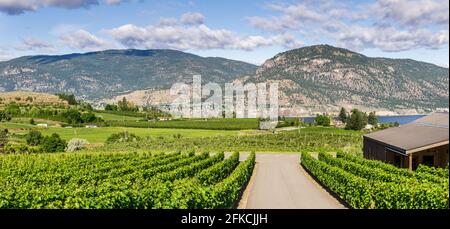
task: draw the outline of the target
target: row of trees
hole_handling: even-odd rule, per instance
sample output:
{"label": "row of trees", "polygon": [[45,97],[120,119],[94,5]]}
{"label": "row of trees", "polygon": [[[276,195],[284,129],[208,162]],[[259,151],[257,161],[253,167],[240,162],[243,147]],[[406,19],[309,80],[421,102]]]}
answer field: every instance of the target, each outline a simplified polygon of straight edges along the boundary
{"label": "row of trees", "polygon": [[37,106],[27,107],[20,107],[19,104],[13,103],[9,103],[2,112],[0,109],[0,121],[10,121],[14,116],[21,117],[41,118],[54,120],[59,121],[67,122],[69,124],[94,123],[102,122],[103,120],[95,115],[92,111],[92,107],[85,105],[84,104],[83,108],[78,107],[83,105],[81,103],[77,106],[67,109],[57,109],[49,107],[41,108]]}
{"label": "row of trees", "polygon": [[349,115],[345,108],[341,108],[338,118],[341,121],[346,124],[346,129],[355,130],[360,130],[362,129],[368,124],[375,126],[378,124],[378,120],[375,111],[371,112],[368,114],[357,109],[352,109]]}
{"label": "row of trees", "polygon": [[129,101],[124,97],[116,104],[107,104],[105,107],[105,111],[118,114],[121,115],[127,115],[141,117],[149,120],[153,120],[158,118],[161,117],[168,117],[172,116],[168,113],[161,110],[156,107],[150,106],[146,106],[140,107],[134,104],[133,102]]}
{"label": "row of trees", "polygon": [[[377,126],[378,120],[375,112],[371,112],[368,114],[357,109],[352,109],[351,112],[347,112],[345,108],[341,108],[340,112],[337,119],[341,121],[345,124],[345,128],[351,130],[361,130],[365,128],[367,124],[374,125],[372,126]],[[330,126],[332,121],[331,117],[325,114],[315,116],[315,121],[316,125],[325,126]]]}
{"label": "row of trees", "polygon": [[135,112],[139,111],[139,107],[137,106],[133,103],[129,101],[124,97],[123,98],[120,102],[119,100],[117,105],[113,104],[108,104],[105,106],[105,110],[108,111],[114,111]]}
{"label": "row of trees", "polygon": [[26,141],[29,146],[40,146],[43,152],[61,152],[65,151],[67,144],[67,142],[61,138],[58,134],[54,133],[52,135],[48,136],[43,136],[40,131],[31,130],[26,136]]}
{"label": "row of trees", "polygon": [[67,94],[61,93],[59,94],[55,94],[61,99],[67,101],[69,105],[78,105],[78,102],[73,94]]}

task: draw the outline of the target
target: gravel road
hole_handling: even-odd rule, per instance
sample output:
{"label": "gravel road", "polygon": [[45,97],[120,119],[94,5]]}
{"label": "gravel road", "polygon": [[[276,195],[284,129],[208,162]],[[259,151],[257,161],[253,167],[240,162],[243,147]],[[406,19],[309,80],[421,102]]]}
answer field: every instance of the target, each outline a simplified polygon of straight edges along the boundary
{"label": "gravel road", "polygon": [[240,208],[255,209],[341,209],[346,208],[316,182],[308,174],[299,164],[299,154],[257,154],[257,164],[256,169],[239,205]]}

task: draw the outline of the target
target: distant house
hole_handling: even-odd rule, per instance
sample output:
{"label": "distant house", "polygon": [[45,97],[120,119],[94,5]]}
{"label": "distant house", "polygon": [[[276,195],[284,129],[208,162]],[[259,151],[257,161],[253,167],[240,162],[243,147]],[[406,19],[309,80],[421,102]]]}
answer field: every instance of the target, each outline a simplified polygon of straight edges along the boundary
{"label": "distant house", "polygon": [[48,127],[48,124],[44,123],[41,123],[36,125],[39,127]]}
{"label": "distant house", "polygon": [[398,167],[405,168],[412,170],[416,169],[419,164],[423,164],[436,167],[445,167],[449,162],[449,113],[435,113],[431,115],[426,116],[408,124],[371,133],[364,136],[364,157],[370,159],[374,159],[393,164]]}
{"label": "distant house", "polygon": [[84,127],[89,128],[96,128],[99,126],[93,125],[87,125]]}
{"label": "distant house", "polygon": [[159,117],[158,120],[161,121],[169,121],[173,119],[170,117]]}

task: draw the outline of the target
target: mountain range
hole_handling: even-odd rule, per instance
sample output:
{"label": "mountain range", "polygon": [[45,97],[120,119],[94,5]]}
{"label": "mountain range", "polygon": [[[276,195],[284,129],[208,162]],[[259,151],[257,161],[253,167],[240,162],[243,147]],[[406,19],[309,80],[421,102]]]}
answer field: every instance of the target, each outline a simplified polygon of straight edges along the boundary
{"label": "mountain range", "polygon": [[280,53],[267,61],[257,69],[255,76],[242,78],[243,82],[266,82],[271,81],[279,83],[282,94],[280,99],[285,107],[295,107],[297,111],[301,110],[305,112],[312,111],[318,112],[339,110],[339,107],[358,107],[365,109],[400,111],[410,113],[425,113],[443,108],[449,108],[449,69],[423,62],[407,59],[372,58],[355,52],[326,45],[317,45]]}
{"label": "mountain range", "polygon": [[327,45],[316,45],[292,50],[278,54],[260,66],[222,58],[210,57],[202,57],[175,50],[115,50],[55,56],[27,56],[0,63],[0,91],[11,91],[24,90],[40,92],[56,93],[60,92],[73,93],[78,97],[93,101],[110,102],[125,96],[139,104],[148,103],[159,104],[169,102],[168,89],[175,82],[192,82],[192,75],[202,75],[202,83],[215,82],[221,84],[234,81],[249,82],[278,82],[281,90],[280,103],[286,115],[323,112],[334,112],[342,107],[392,111],[406,111],[410,113],[423,113],[443,108],[448,110],[449,88],[449,69],[430,64],[409,59],[372,58],[348,50]]}
{"label": "mountain range", "polygon": [[59,92],[72,93],[80,97],[91,100],[101,98],[105,98],[131,91],[142,89],[162,89],[170,87],[174,82],[192,82],[192,75],[201,75],[206,82],[213,82],[222,83],[227,82],[243,75],[254,74],[257,66],[243,62],[213,57],[206,58],[195,55],[174,50],[107,50],[105,51],[54,56],[27,56],[0,63],[0,91],[10,91],[23,90],[55,93]]}

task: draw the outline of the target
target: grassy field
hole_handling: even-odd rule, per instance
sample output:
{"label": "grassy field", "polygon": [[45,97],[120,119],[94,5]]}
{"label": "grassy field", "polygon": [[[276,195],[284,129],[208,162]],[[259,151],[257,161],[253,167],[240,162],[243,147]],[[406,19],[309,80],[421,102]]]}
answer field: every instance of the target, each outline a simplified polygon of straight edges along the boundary
{"label": "grassy field", "polygon": [[156,137],[165,136],[167,137],[180,134],[183,137],[195,138],[200,137],[223,136],[238,135],[240,131],[226,130],[211,130],[189,129],[180,129],[158,128],[149,128],[115,127],[84,128],[73,128],[51,127],[47,128],[41,127],[37,127],[33,125],[20,123],[2,122],[0,124],[0,128],[5,128],[9,129],[11,133],[22,134],[26,134],[31,129],[35,129],[40,131],[45,135],[50,135],[53,133],[57,133],[64,139],[69,140],[73,138],[80,138],[88,140],[90,143],[95,144],[104,143],[107,138],[112,134],[124,131],[127,131],[141,137]]}
{"label": "grassy field", "polygon": [[219,118],[215,119],[189,119],[165,121],[141,121],[137,122],[132,120],[127,120],[123,121],[114,120],[108,121],[108,124],[112,126],[123,126],[127,127],[148,128],[148,127],[155,128],[166,128],[189,129],[199,129],[222,130],[236,130],[255,129],[259,129],[259,123],[258,119],[254,119],[248,118],[249,119],[226,118]]}
{"label": "grassy field", "polygon": [[309,127],[298,130],[287,131],[276,133],[267,132],[257,133],[250,133],[246,134],[242,133],[238,135],[214,136],[195,138],[175,138],[171,136],[167,136],[143,140],[135,143],[121,143],[109,145],[95,150],[110,151],[130,151],[153,150],[157,151],[166,150],[170,150],[174,151],[181,150],[189,150],[193,149],[201,151],[219,152],[222,151],[234,151],[277,152],[300,152],[306,150],[315,151],[321,149],[327,149],[331,151],[342,149],[356,155],[361,155],[362,141],[362,132],[343,130],[332,128]]}
{"label": "grassy field", "polygon": [[128,116],[120,115],[108,113],[103,113],[95,112],[95,115],[102,118],[103,120],[108,121],[124,121],[122,120],[129,121],[134,121],[142,119],[143,118]]}

